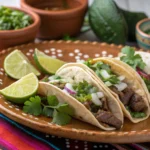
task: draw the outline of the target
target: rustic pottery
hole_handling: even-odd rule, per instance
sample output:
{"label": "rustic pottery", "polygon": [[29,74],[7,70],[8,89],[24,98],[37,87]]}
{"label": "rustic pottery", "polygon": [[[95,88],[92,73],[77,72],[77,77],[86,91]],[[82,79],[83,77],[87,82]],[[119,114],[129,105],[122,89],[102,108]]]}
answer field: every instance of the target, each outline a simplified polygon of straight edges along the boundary
{"label": "rustic pottery", "polygon": [[3,48],[8,48],[8,47],[22,44],[27,43],[33,41],[34,41],[35,38],[37,34],[40,24],[40,20],[39,16],[35,13],[28,10],[27,10],[13,7],[9,7],[13,9],[22,11],[31,16],[33,20],[33,23],[30,25],[24,28],[16,30],[0,30],[0,50],[5,49]]}
{"label": "rustic pottery", "polygon": [[146,31],[149,30],[150,32],[150,18],[145,18],[147,19],[144,19],[138,22],[136,26],[136,38],[139,46],[145,50],[150,50],[150,34],[147,34]]}
{"label": "rustic pottery", "polygon": [[[46,0],[21,0],[21,7],[29,10],[36,13],[40,16],[41,20],[41,24],[40,29],[38,35],[39,38],[46,39],[53,39],[60,38],[67,34],[71,36],[77,35],[80,31],[80,29],[82,25],[84,20],[84,16],[86,12],[88,5],[88,0],[63,0],[50,0],[52,1]],[[59,7],[64,7],[61,5],[65,5],[69,6],[69,9],[59,9]],[[53,9],[48,10],[48,8],[50,8],[52,7]]]}
{"label": "rustic pottery", "polygon": [[[80,121],[75,119],[73,119],[69,125],[63,126],[56,125],[51,123],[51,118],[47,118],[42,116],[38,117],[24,113],[19,106],[9,102],[2,97],[0,97],[0,112],[10,118],[17,122],[39,131],[58,136],[75,139],[87,141],[101,142],[110,143],[123,143],[146,142],[150,142],[150,118],[142,122],[135,124],[131,122],[127,119],[125,119],[123,128],[121,130],[111,131],[103,131],[98,128],[86,123]],[[1,89],[9,85],[15,81],[7,76],[6,75],[3,68],[3,63],[5,58],[9,53],[15,49],[20,49],[31,61],[34,65],[33,57],[34,49],[37,48],[42,51],[46,54],[52,57],[60,59],[69,62],[77,62],[91,58],[104,56],[113,57],[117,56],[121,49],[122,45],[115,46],[114,44],[109,45],[105,43],[101,43],[84,41],[85,42],[77,41],[47,41],[39,43],[30,43],[26,45],[17,46],[12,48],[7,49],[0,52],[0,89]]]}

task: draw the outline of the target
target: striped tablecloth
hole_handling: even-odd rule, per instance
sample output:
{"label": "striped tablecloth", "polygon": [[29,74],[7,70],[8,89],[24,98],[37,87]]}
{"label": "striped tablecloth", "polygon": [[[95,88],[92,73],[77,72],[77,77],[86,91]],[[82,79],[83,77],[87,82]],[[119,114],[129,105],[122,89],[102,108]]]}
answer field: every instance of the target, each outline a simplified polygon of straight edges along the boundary
{"label": "striped tablecloth", "polygon": [[1,114],[0,115],[0,150],[94,150],[98,149],[109,150],[128,150],[132,149],[139,150],[146,150],[150,149],[150,145],[149,143],[139,144],[125,144],[119,145],[117,144],[95,143],[84,141],[82,141],[67,139],[46,134],[39,132],[19,124],[13,121],[5,116]]}

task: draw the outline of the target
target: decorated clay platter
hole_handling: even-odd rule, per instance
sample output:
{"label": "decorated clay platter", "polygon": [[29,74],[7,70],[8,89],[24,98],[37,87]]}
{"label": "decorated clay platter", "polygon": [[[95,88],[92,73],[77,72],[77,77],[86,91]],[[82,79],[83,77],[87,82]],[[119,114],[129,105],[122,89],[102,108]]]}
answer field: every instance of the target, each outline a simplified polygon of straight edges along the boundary
{"label": "decorated clay platter", "polygon": [[[56,125],[51,123],[51,119],[44,117],[36,117],[25,113],[16,105],[10,102],[5,100],[4,98],[0,97],[0,112],[16,122],[20,123],[29,127],[48,134],[74,139],[81,140],[98,142],[113,143],[125,143],[142,142],[146,142],[150,141],[150,118],[144,121],[137,124],[132,124],[129,120],[125,119],[124,125],[121,130],[111,131],[103,131],[98,128],[83,122],[73,119],[69,125],[63,126]],[[121,44],[117,46],[113,44],[109,45],[105,43],[90,42],[84,41],[85,42],[77,41],[46,41],[39,43],[32,43],[25,45],[18,46],[4,50],[0,51],[0,89],[1,89],[9,85],[15,81],[7,76],[4,71],[3,67],[3,63],[6,56],[12,51],[16,49],[21,50],[31,61],[34,65],[33,57],[33,53],[35,48],[37,48],[42,51],[46,54],[54,58],[57,58],[67,62],[76,62],[89,59],[87,58],[94,58],[103,56],[112,57],[116,57],[122,47]]]}

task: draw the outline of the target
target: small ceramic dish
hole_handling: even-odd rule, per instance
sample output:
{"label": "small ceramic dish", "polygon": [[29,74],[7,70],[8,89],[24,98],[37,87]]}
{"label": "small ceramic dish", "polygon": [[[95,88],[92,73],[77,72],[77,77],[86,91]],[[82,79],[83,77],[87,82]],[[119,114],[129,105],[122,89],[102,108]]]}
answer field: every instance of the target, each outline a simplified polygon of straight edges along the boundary
{"label": "small ceramic dish", "polygon": [[145,18],[147,19],[144,19],[138,22],[136,26],[136,37],[138,44],[142,49],[147,50],[149,49],[150,51],[150,18]]}
{"label": "small ceramic dish", "polygon": [[39,38],[46,39],[57,39],[62,37],[67,34],[71,36],[77,35],[80,31],[80,29],[82,25],[84,20],[84,16],[86,12],[88,5],[88,0],[50,0],[52,1],[46,0],[31,0],[33,1],[25,0],[21,0],[21,7],[29,10],[36,13],[40,16],[41,20],[41,24],[40,29],[38,36]]}
{"label": "small ceramic dish", "polygon": [[8,7],[12,9],[21,11],[31,16],[33,20],[33,23],[30,25],[24,28],[15,30],[0,30],[0,49],[8,48],[8,47],[22,44],[27,43],[33,41],[34,41],[35,38],[37,34],[40,24],[40,19],[38,15],[33,12],[31,12],[28,10],[26,10],[18,8],[12,7]]}

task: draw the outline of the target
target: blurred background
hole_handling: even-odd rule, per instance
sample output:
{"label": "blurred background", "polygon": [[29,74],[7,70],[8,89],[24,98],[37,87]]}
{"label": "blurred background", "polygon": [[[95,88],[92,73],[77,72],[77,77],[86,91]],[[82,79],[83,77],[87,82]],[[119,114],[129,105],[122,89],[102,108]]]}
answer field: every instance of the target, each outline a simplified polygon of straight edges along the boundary
{"label": "blurred background", "polygon": [[[150,18],[150,0],[115,0],[119,6],[125,9],[127,9],[133,11],[141,11],[145,12]],[[14,6],[18,6],[19,8],[19,4],[20,0],[0,0],[0,5]],[[89,5],[91,5],[91,3],[95,0],[89,0]]]}

